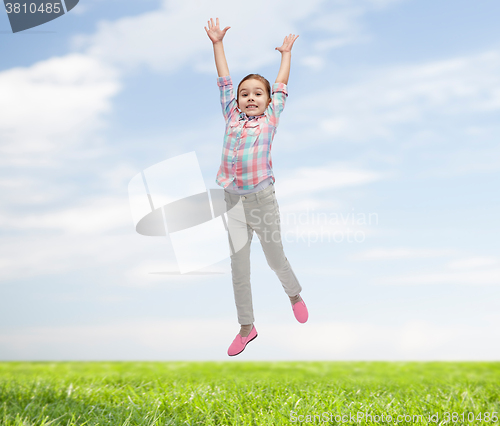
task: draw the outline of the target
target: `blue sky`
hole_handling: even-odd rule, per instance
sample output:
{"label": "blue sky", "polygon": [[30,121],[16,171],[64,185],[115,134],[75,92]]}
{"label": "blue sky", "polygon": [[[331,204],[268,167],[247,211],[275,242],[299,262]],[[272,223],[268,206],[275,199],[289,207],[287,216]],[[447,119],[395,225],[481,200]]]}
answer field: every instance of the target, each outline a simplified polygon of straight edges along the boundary
{"label": "blue sky", "polygon": [[[222,26],[231,26],[224,41],[228,65],[235,83],[252,71],[275,81],[281,57],[275,49],[289,32],[301,35],[293,47],[289,94],[272,150],[277,199],[280,207],[285,252],[303,288],[302,295],[310,310],[310,321],[298,325],[276,275],[269,269],[257,238],[252,243],[252,279],[256,325],[260,336],[238,359],[398,359],[498,359],[500,259],[497,239],[500,213],[498,190],[500,163],[500,36],[497,23],[499,2],[387,0],[252,2],[252,6],[226,1],[202,2],[82,0],[69,14],[24,33],[11,34],[6,12],[0,18],[1,55],[0,86],[0,360],[140,359],[149,360],[228,359],[225,351],[238,331],[228,258],[209,269],[220,274],[191,276],[151,274],[176,269],[176,257],[167,238],[141,236],[134,232],[127,191],[129,180],[140,171],[169,158],[195,150],[207,188],[216,188],[224,125],[219,102],[212,46],[203,28],[210,17],[219,17]],[[343,217],[347,222],[319,221],[322,212],[327,218]],[[361,241],[348,242],[348,232],[358,232]],[[331,235],[346,236],[341,241],[327,241]]]}

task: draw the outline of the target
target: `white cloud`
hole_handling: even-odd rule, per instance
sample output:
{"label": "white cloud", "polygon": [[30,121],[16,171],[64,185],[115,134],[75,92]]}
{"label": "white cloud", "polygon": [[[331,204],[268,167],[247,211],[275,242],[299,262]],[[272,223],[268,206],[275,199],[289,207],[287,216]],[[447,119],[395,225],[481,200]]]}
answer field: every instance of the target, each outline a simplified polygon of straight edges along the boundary
{"label": "white cloud", "polygon": [[491,256],[485,257],[472,257],[460,259],[449,262],[446,266],[451,269],[459,269],[459,270],[476,268],[488,266],[499,265],[499,259]]}
{"label": "white cloud", "polygon": [[56,201],[59,197],[68,196],[66,185],[51,186],[47,188],[46,182],[36,178],[37,177],[27,174],[22,176],[0,178],[0,195],[2,200],[2,204],[0,210],[0,217],[2,225],[6,225],[6,219],[2,211],[14,206],[22,207],[29,206],[34,207]]}
{"label": "white cloud", "polygon": [[[476,134],[485,128],[475,123],[475,114],[486,114],[500,109],[500,51],[490,51],[484,53],[413,65],[398,65],[371,70],[369,75],[359,77],[359,82],[347,86],[326,88],[290,103],[287,107],[290,122],[297,126],[294,139],[296,144],[308,139],[307,149],[316,144],[332,143],[332,141],[345,142],[372,143],[376,140],[408,148],[415,144],[419,145],[448,144],[456,151],[456,137],[472,126]],[[489,158],[498,148],[481,147],[483,160]],[[498,132],[498,128],[489,126],[490,146]],[[307,131],[298,129],[308,122]],[[471,153],[479,148],[470,148]]]}
{"label": "white cloud", "polygon": [[[32,232],[20,237],[4,237],[0,246],[0,288],[2,283],[12,283],[18,280],[31,279],[41,283],[47,276],[62,277],[71,280],[74,275],[83,280],[87,273],[91,275],[99,269],[102,285],[115,285],[119,287],[147,287],[164,286],[166,281],[172,289],[178,284],[183,287],[186,282],[195,281],[200,275],[179,275],[179,267],[169,240],[161,237],[154,238],[142,236],[135,233],[132,224],[129,231],[99,235],[53,235],[46,231]],[[230,273],[230,265],[220,264],[206,269],[205,271],[226,274]]]}
{"label": "white cloud", "polygon": [[[73,39],[73,47],[85,49],[90,54],[120,66],[133,69],[144,64],[157,72],[175,72],[189,65],[202,72],[214,72],[213,55],[210,42],[204,30],[208,19],[219,17],[222,28],[230,27],[224,41],[230,69],[238,71],[262,66],[280,60],[274,47],[280,46],[284,37],[290,33],[299,34],[301,29],[321,32],[325,40],[313,43],[312,48],[319,51],[367,40],[361,21],[364,15],[372,10],[388,6],[391,2],[375,1],[329,2],[325,0],[297,1],[278,0],[271,2],[255,0],[250,8],[245,2],[240,4],[225,0],[210,1],[190,0],[180,2],[165,0],[159,10],[131,17],[122,18],[112,22],[103,21],[98,24],[98,30],[95,34],[78,36]],[[303,43],[304,49],[310,48],[308,40],[299,39],[296,43]]]}
{"label": "white cloud", "polygon": [[[468,338],[476,342],[480,342],[481,337],[490,340],[488,333],[498,334],[493,321],[483,328],[477,327],[445,326],[422,320],[390,325],[381,325],[368,322],[348,323],[320,323],[308,325],[297,330],[292,326],[287,327],[294,338],[279,340],[269,337],[263,343],[267,345],[273,345],[276,352],[278,347],[286,349],[290,352],[289,358],[307,359],[392,360],[430,360],[495,359],[495,351],[499,349],[500,345],[492,342],[482,350],[467,343],[463,339]],[[275,325],[271,330],[271,336],[285,335],[282,330],[286,327]]]}
{"label": "white cloud", "polygon": [[[72,272],[79,274],[90,265],[96,268],[103,266],[119,277],[121,285],[129,286],[138,283],[154,285],[165,277],[147,275],[153,272],[180,271],[170,240],[165,237],[147,237],[137,234],[135,230],[128,198],[104,195],[97,195],[75,201],[69,205],[53,206],[43,208],[16,209],[0,211],[0,229],[6,233],[0,245],[0,282],[54,274],[59,276]],[[119,180],[113,184],[118,184],[128,169],[124,168],[110,174]],[[220,265],[207,268],[211,272],[217,271],[227,273]]]}
{"label": "white cloud", "polygon": [[456,254],[457,250],[453,249],[433,249],[425,248],[421,249],[406,247],[399,247],[395,248],[376,248],[360,252],[349,257],[350,260],[394,260],[407,259],[430,258],[448,256]]}
{"label": "white cloud", "polygon": [[8,232],[2,239],[0,246],[1,281],[15,280],[30,277],[38,277],[50,274],[62,275],[71,271],[81,271],[92,265],[97,268],[105,265],[110,270],[116,269],[123,284],[127,285],[138,280],[138,275],[134,271],[146,260],[154,263],[161,261],[163,266],[156,265],[152,270],[176,270],[177,266],[167,239],[146,237],[139,235],[135,232],[128,199],[114,196],[96,196],[69,205],[40,209],[33,208],[10,212],[6,210],[0,213],[1,230]]}
{"label": "white cloud", "polygon": [[481,285],[496,285],[500,284],[500,269],[475,270],[471,271],[449,272],[441,272],[421,274],[413,274],[407,273],[406,275],[385,277],[376,278],[376,283],[381,284],[406,285],[422,285],[445,284]]}
{"label": "white cloud", "polygon": [[283,177],[280,184],[280,195],[286,197],[295,196],[299,194],[305,194],[313,192],[319,192],[327,190],[367,184],[386,178],[390,174],[368,170],[345,163],[337,162],[319,165],[316,167],[300,167],[293,171],[293,174]]}
{"label": "white cloud", "polygon": [[121,198],[105,197],[94,197],[81,204],[70,207],[64,207],[58,210],[54,208],[47,212],[42,212],[36,213],[28,212],[22,215],[16,214],[4,214],[0,216],[2,225],[7,227],[11,230],[21,230],[28,233],[37,230],[51,230],[68,235],[97,235],[128,226],[132,229],[133,225],[128,200]]}
{"label": "white cloud", "polygon": [[[106,125],[105,117],[112,109],[111,99],[121,90],[118,71],[93,58],[79,53],[40,61],[29,67],[17,67],[0,73],[0,88],[3,94],[0,100],[0,164],[6,166],[0,181],[0,196],[3,202],[0,209],[1,230],[5,233],[0,246],[1,281],[48,274],[61,273],[80,268],[91,258],[96,266],[101,262],[118,262],[133,254],[134,243],[124,244],[128,237],[109,235],[128,226],[133,236],[133,227],[128,204],[115,196],[102,195],[109,189],[124,188],[123,181],[132,175],[132,167],[123,164],[106,168],[101,174],[100,193],[85,196],[80,184],[96,176],[96,172],[87,168],[95,166],[94,160],[106,151],[99,133]],[[77,175],[82,170],[87,173],[84,179]]]}
{"label": "white cloud", "polygon": [[[430,273],[419,273],[409,272],[404,275],[386,276],[376,278],[374,282],[378,284],[403,285],[459,284],[470,285],[483,285],[500,284],[500,270],[496,266],[500,263],[497,257],[489,256],[475,256],[449,261],[444,266],[444,270]],[[389,248],[377,248],[364,251],[352,255],[347,259],[357,261],[368,261],[420,259],[430,259],[442,257],[456,256],[460,251],[456,249],[419,249],[407,247]]]}
{"label": "white cloud", "polygon": [[310,68],[314,70],[320,70],[324,68],[325,64],[325,59],[320,56],[306,56],[304,57],[299,59],[301,64]]}
{"label": "white cloud", "polygon": [[[259,335],[237,359],[242,360],[421,360],[487,360],[496,359],[500,346],[498,319],[484,317],[483,326],[443,325],[434,324],[424,320],[384,325],[365,322],[329,322],[300,324],[263,324],[257,327]],[[238,331],[235,322],[230,320],[160,320],[136,319],[96,325],[74,325],[18,327],[0,332],[0,350],[1,360],[226,360],[228,346]]]}
{"label": "white cloud", "polygon": [[[378,284],[405,285],[459,284],[470,285],[481,285],[500,284],[500,269],[494,267],[499,263],[498,258],[492,256],[476,257],[457,259],[450,261],[444,265],[444,270],[430,273],[417,273],[409,272],[403,275],[379,277],[374,280]],[[384,260],[397,260],[431,258],[454,256],[460,253],[458,249],[421,249],[400,247],[391,249],[383,248],[377,248],[364,251],[356,254],[349,257],[350,260],[359,261],[373,260],[377,261]]]}
{"label": "white cloud", "polygon": [[426,178],[447,178],[474,173],[479,173],[483,175],[483,179],[491,179],[486,175],[500,171],[500,146],[496,141],[500,139],[500,126],[495,126],[485,125],[482,133],[488,133],[481,137],[470,138],[471,142],[468,147],[456,148],[451,152],[448,151],[444,157],[441,164],[437,167],[430,167],[420,171],[419,177]]}
{"label": "white cloud", "polygon": [[53,165],[61,151],[86,143],[86,149],[90,151],[97,147],[91,136],[104,125],[103,115],[111,111],[110,99],[121,90],[116,71],[93,58],[79,54],[72,54],[64,57],[57,57],[41,61],[29,67],[18,67],[0,72],[0,137],[2,141],[0,148],[0,164],[19,165]]}
{"label": "white cloud", "polygon": [[121,265],[122,272],[128,270],[127,262],[139,262],[140,257],[145,256],[147,252],[152,258],[153,254],[154,241],[145,242],[131,232],[127,235],[77,236],[52,234],[46,231],[32,232],[26,231],[22,236],[12,237],[4,237],[0,246],[0,262],[2,266],[0,281],[5,282],[31,277],[40,277],[51,274],[62,275],[70,271],[82,271],[90,265],[97,267],[106,264],[109,268]]}

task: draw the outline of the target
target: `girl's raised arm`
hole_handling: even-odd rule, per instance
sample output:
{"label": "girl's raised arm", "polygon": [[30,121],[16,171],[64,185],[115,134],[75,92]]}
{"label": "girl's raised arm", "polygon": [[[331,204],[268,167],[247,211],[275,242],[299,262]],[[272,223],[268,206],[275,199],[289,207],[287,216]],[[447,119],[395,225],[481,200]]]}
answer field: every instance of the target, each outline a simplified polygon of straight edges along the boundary
{"label": "girl's raised arm", "polygon": [[287,84],[289,78],[291,58],[291,51],[293,44],[299,35],[296,36],[292,34],[288,35],[290,36],[285,37],[283,44],[280,48],[276,47],[276,50],[280,51],[282,55],[281,63],[279,72],[277,77],[275,83],[282,83]]}
{"label": "girl's raised arm", "polygon": [[212,17],[208,23],[208,28],[204,27],[206,31],[208,36],[213,43],[215,61],[218,74],[219,77],[229,76],[229,71],[224,51],[223,43],[222,41],[227,31],[231,27],[227,27],[221,30],[219,26],[219,18],[216,18],[216,23],[215,25]]}

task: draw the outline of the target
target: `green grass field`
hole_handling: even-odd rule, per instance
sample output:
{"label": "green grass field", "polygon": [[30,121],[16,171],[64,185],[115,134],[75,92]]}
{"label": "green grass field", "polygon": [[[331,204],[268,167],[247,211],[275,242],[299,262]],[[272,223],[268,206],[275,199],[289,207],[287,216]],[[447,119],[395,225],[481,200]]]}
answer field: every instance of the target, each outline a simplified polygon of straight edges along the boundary
{"label": "green grass field", "polygon": [[0,362],[0,422],[1,426],[20,425],[246,425],[335,424],[399,424],[403,425],[426,424],[465,424],[484,425],[499,424],[500,408],[500,362],[193,362]]}

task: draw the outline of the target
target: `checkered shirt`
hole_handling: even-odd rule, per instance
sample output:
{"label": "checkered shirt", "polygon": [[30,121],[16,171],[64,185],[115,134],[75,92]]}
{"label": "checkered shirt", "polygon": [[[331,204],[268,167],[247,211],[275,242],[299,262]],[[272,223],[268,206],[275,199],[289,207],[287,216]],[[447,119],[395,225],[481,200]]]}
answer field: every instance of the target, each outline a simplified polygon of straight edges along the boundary
{"label": "checkered shirt", "polygon": [[216,78],[219,87],[222,110],[226,123],[223,148],[220,167],[217,175],[216,182],[219,186],[226,188],[234,179],[239,189],[252,189],[267,177],[271,177],[273,182],[275,181],[272,166],[271,150],[273,138],[276,133],[280,115],[284,108],[286,97],[288,96],[286,83],[273,83],[272,88],[271,102],[263,114],[249,117],[238,110],[236,98],[233,92],[233,84],[230,76]]}

